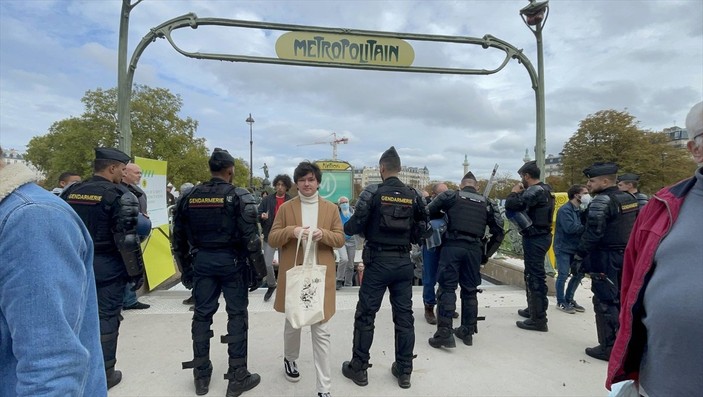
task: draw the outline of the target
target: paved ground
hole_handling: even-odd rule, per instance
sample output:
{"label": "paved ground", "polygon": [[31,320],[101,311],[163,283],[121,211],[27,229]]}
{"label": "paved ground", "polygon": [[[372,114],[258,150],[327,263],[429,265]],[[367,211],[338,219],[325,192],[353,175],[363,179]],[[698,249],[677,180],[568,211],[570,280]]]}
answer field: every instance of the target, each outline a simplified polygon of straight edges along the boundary
{"label": "paved ground", "polygon": [[[337,396],[603,396],[608,394],[603,385],[607,364],[590,358],[583,353],[584,348],[595,344],[596,338],[593,313],[590,307],[590,293],[584,284],[575,296],[587,309],[586,313],[568,314],[556,310],[552,297],[550,303],[548,333],[522,331],[514,325],[519,318],[515,311],[525,305],[524,292],[514,287],[488,285],[479,297],[480,314],[487,320],[479,323],[479,334],[474,336],[474,346],[466,347],[459,340],[456,349],[438,350],[430,347],[427,342],[435,329],[424,321],[421,287],[414,287],[414,303],[416,323],[416,339],[414,369],[411,389],[400,389],[390,371],[394,353],[393,326],[387,298],[376,320],[376,330],[367,387],[359,387],[341,375],[341,362],[350,359],[354,308],[357,300],[358,289],[354,287],[339,290],[336,315],[330,320],[332,332],[332,395]],[[195,396],[190,370],[181,370],[181,362],[191,360],[190,322],[192,313],[180,302],[190,294],[183,290],[155,291],[139,299],[152,305],[150,309],[138,311],[126,311],[120,331],[117,368],[123,372],[123,382],[110,391],[110,396]],[[285,381],[282,365],[282,336],[284,315],[273,311],[271,302],[263,302],[263,289],[250,294],[249,369],[262,375],[262,384],[242,396],[316,396],[309,328],[303,331],[301,354],[298,364],[303,378],[296,384]],[[221,378],[227,368],[226,346],[219,343],[219,335],[225,335],[226,316],[222,302],[214,320],[211,356],[215,370],[209,396],[224,396],[227,381]]]}

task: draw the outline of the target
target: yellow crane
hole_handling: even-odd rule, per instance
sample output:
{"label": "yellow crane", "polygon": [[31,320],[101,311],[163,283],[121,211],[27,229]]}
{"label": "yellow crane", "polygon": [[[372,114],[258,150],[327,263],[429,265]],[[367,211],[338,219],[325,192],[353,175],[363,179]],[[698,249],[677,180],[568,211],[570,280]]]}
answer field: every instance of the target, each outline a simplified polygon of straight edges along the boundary
{"label": "yellow crane", "polygon": [[297,146],[315,145],[320,144],[330,144],[333,148],[333,153],[332,160],[337,161],[337,145],[342,144],[348,144],[348,138],[344,137],[338,138],[336,133],[334,132],[329,135],[334,138],[330,141],[321,141],[303,144],[298,144]]}

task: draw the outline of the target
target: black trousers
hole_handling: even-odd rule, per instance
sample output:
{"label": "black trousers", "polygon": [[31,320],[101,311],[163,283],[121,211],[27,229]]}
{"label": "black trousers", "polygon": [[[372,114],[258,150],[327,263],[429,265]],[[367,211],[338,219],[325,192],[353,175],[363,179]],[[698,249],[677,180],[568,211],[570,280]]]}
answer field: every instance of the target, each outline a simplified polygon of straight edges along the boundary
{"label": "black trousers", "polygon": [[592,299],[596,320],[599,342],[602,346],[612,347],[615,341],[615,337],[619,327],[620,293],[620,285],[622,273],[624,250],[598,250],[590,252],[586,258],[587,268],[591,277],[591,289],[594,295]]}
{"label": "black trousers", "polygon": [[105,282],[97,283],[97,293],[99,317],[100,330],[102,351],[106,370],[114,368],[116,361],[116,354],[120,323],[120,314],[123,304],[124,291],[126,283],[125,278],[118,278],[113,280]]}
{"label": "black trousers", "polygon": [[523,237],[524,267],[524,277],[526,286],[528,306],[530,310],[531,318],[537,321],[542,321],[546,319],[546,312],[548,305],[546,275],[544,263],[547,252],[551,246],[552,234],[544,234],[535,236]]}
{"label": "black trousers", "polygon": [[407,253],[400,253],[396,256],[372,256],[371,261],[365,264],[364,278],[359,293],[359,300],[356,308],[354,326],[353,349],[353,361],[360,361],[364,367],[368,366],[370,356],[369,351],[373,342],[375,316],[380,308],[386,289],[388,289],[395,328],[395,361],[400,372],[410,374],[412,370],[413,351],[415,342],[414,325],[414,320],[412,308],[412,283],[414,275],[414,268]]}
{"label": "black trousers", "polygon": [[234,368],[246,367],[247,363],[248,321],[248,298],[247,277],[245,271],[246,267],[236,261],[235,257],[229,253],[214,253],[199,251],[194,262],[193,294],[195,305],[192,324],[193,351],[195,360],[201,359],[196,367],[205,368],[209,362],[210,339],[213,335],[211,329],[212,319],[219,306],[218,300],[222,292],[224,296],[228,318],[227,329],[228,335],[221,337],[222,342],[228,344],[228,351],[230,366]]}
{"label": "black trousers", "polygon": [[[438,277],[439,288],[437,293],[438,309],[438,314],[440,318],[445,319],[451,329],[453,314],[456,310],[456,290],[459,285],[461,289],[462,296],[475,295],[478,287],[481,283],[480,268],[480,264],[482,253],[482,247],[479,241],[459,247],[457,246],[444,246],[441,251],[439,262]],[[462,324],[464,323],[463,312],[462,314]],[[475,324],[475,320],[471,322]]]}

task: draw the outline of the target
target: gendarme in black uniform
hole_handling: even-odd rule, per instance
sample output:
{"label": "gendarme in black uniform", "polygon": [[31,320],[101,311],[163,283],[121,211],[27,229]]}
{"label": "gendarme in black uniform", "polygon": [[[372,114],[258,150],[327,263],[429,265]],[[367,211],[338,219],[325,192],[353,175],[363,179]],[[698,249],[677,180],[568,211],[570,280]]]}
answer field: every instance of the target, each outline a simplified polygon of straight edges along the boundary
{"label": "gendarme in black uniform", "polygon": [[632,173],[626,173],[621,175],[617,177],[618,184],[622,182],[632,185],[635,188],[636,192],[634,193],[629,192],[629,190],[624,190],[634,196],[638,203],[638,208],[641,209],[646,205],[649,200],[647,195],[637,190],[639,183],[640,176],[636,174]]}
{"label": "gendarme in black uniform", "polygon": [[369,351],[373,341],[375,315],[379,309],[387,287],[389,291],[395,327],[395,361],[392,365],[392,374],[397,377],[400,387],[409,389],[415,337],[412,304],[412,281],[415,273],[409,254],[411,243],[418,243],[426,227],[428,220],[424,201],[417,191],[403,184],[397,177],[400,167],[400,158],[393,146],[380,157],[379,167],[384,183],[368,186],[360,195],[354,213],[344,226],[344,232],[348,235],[360,234],[366,237],[363,259],[365,266],[364,278],[359,293],[359,299],[355,314],[352,359],[343,363],[341,372],[360,386],[368,385],[367,370],[370,358]]}
{"label": "gendarme in black uniform", "polygon": [[257,225],[257,210],[254,198],[246,189],[236,188],[230,183],[234,170],[234,158],[225,150],[216,148],[209,161],[212,179],[196,186],[178,200],[173,223],[172,247],[181,272],[183,284],[188,288],[192,287],[195,306],[192,323],[193,361],[183,363],[183,368],[193,368],[195,389],[198,396],[207,393],[213,368],[209,356],[212,319],[217,310],[220,293],[224,295],[228,317],[227,329],[228,335],[222,336],[221,341],[228,344],[229,369],[224,379],[229,379],[227,397],[237,396],[259,384],[260,378],[258,374],[252,374],[247,370],[248,288],[252,291],[257,288],[266,272]]}
{"label": "gendarme in black uniform", "polygon": [[[578,247],[575,260],[583,263],[584,271],[590,273],[594,308],[599,346],[585,349],[587,355],[607,361],[609,357],[619,327],[620,285],[624,251],[638,212],[638,200],[630,193],[621,191],[614,184],[614,177],[618,169],[615,163],[596,163],[582,172],[590,179],[602,176],[610,179],[607,187],[590,193],[597,193],[587,208],[586,227]],[[589,179],[589,191],[592,183]]]}
{"label": "gendarme in black uniform", "polygon": [[[472,345],[472,335],[477,332],[478,303],[477,298],[478,287],[481,283],[480,265],[486,262],[498,249],[504,237],[503,222],[500,212],[494,205],[476,191],[475,187],[476,179],[472,172],[468,172],[461,181],[461,191],[448,190],[442,193],[429,204],[428,208],[431,219],[444,212],[447,217],[447,230],[443,237],[439,261],[437,302],[438,306],[437,331],[429,341],[431,347],[455,347],[452,322],[456,306],[456,293],[457,283],[461,288],[461,325],[454,332],[466,345]],[[490,240],[484,240],[487,225],[491,235]]]}
{"label": "gendarme in black uniform", "polygon": [[[524,263],[524,276],[526,287],[528,309],[517,311],[521,316],[528,317],[526,321],[519,321],[515,324],[520,328],[548,332],[546,311],[548,306],[546,275],[544,263],[547,252],[550,248],[552,239],[551,226],[554,208],[554,199],[552,195],[550,186],[539,181],[541,171],[533,160],[524,164],[518,171],[525,189],[521,192],[511,192],[506,200],[505,207],[506,211],[524,212],[531,222],[530,226],[520,231],[522,236]],[[535,183],[527,187],[526,174]]]}
{"label": "gendarme in black uniform", "polygon": [[120,183],[125,165],[130,162],[130,157],[121,151],[110,148],[95,148],[94,176],[84,182],[71,185],[63,191],[61,197],[69,203],[86,225],[93,240],[95,253],[93,267],[94,265],[100,321],[101,342],[105,365],[108,389],[121,381],[121,371],[115,371],[117,341],[120,322],[119,315],[122,308],[124,291],[127,280],[135,283],[133,290],[139,289],[143,283],[143,274],[144,266],[136,228],[139,206],[137,199],[125,186]]}

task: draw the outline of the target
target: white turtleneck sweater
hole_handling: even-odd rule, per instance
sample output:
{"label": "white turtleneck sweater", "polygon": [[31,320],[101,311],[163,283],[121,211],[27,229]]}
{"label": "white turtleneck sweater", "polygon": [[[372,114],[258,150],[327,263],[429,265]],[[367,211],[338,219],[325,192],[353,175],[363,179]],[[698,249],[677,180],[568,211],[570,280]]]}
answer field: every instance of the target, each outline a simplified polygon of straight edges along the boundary
{"label": "white turtleneck sweater", "polygon": [[308,197],[301,194],[299,196],[301,202],[302,214],[302,226],[312,226],[317,227],[318,223],[318,211],[319,195],[316,191],[312,196]]}

